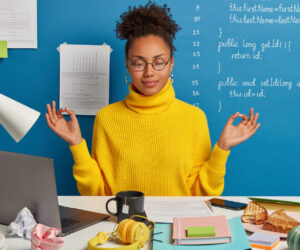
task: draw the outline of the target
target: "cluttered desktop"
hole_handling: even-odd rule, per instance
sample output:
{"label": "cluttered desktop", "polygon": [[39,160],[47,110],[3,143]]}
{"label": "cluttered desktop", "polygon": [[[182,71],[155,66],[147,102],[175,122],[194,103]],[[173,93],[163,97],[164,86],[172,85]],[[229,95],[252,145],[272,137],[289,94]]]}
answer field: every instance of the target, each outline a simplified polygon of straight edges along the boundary
{"label": "cluttered desktop", "polygon": [[[0,250],[109,249],[150,249],[155,250],[188,249],[251,249],[300,250],[299,152],[299,116],[299,94],[300,80],[298,74],[299,45],[298,32],[300,7],[298,1],[230,1],[177,1],[166,3],[158,0],[159,7],[151,1],[141,1],[145,6],[128,7],[141,2],[117,0],[109,2],[91,0],[84,4],[81,0],[48,1],[26,0],[2,0],[0,4],[0,184]],[[148,34],[142,36],[137,32],[139,25]],[[141,148],[144,155],[137,154]]]}
{"label": "cluttered desktop", "polygon": [[[244,208],[221,207],[212,205],[209,201],[219,197],[148,197],[136,191],[125,191],[112,197],[97,197],[59,196],[58,200],[60,205],[102,214],[109,217],[64,236],[60,235],[58,229],[54,227],[47,227],[40,223],[31,226],[35,228],[31,232],[34,238],[27,239],[29,228],[23,228],[19,225],[19,235],[13,235],[13,229],[18,228],[0,224],[0,232],[6,236],[1,236],[1,244],[9,249],[35,249],[31,244],[38,244],[45,249],[97,249],[114,247],[128,247],[128,249],[234,249],[298,249],[299,239],[299,208],[300,202],[299,197],[222,197],[222,200],[246,205]],[[20,223],[25,220],[24,212],[19,214],[19,219],[13,223]],[[12,236],[7,236],[9,229]],[[46,248],[46,244],[52,248]],[[136,209],[135,203],[139,204]]]}

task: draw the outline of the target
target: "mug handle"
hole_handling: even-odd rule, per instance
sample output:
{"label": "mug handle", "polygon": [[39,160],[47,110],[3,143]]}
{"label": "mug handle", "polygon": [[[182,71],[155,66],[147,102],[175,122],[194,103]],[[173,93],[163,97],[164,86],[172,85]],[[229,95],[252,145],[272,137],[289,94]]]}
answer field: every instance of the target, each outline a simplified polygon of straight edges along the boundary
{"label": "mug handle", "polygon": [[117,197],[112,197],[114,198],[110,198],[106,203],[106,209],[109,214],[113,216],[117,216],[118,213],[112,213],[108,208],[108,204],[113,200],[117,201],[116,198]]}

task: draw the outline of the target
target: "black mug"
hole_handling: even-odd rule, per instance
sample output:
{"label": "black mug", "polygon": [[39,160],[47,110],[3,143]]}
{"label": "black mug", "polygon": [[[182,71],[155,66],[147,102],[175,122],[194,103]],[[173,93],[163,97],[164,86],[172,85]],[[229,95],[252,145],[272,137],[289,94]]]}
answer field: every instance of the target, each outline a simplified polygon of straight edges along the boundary
{"label": "black mug", "polygon": [[[109,214],[115,216],[117,216],[119,222],[125,219],[129,218],[133,215],[144,215],[144,195],[142,192],[136,191],[121,191],[123,192],[118,192],[115,197],[109,199],[106,203],[106,209]],[[116,213],[112,213],[109,209],[108,207],[109,203],[114,200],[116,201]]]}

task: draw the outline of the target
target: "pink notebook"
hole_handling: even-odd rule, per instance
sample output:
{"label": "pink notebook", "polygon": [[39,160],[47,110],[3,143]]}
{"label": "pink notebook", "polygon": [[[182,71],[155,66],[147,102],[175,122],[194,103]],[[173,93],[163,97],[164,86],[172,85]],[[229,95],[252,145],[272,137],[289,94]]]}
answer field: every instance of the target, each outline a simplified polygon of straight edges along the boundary
{"label": "pink notebook", "polygon": [[[231,236],[227,220],[225,215],[218,216],[198,217],[178,217],[173,219],[173,240],[174,240],[173,244],[178,245],[189,245],[208,244],[212,244],[227,243],[231,242]],[[187,237],[187,228],[190,226],[194,227],[207,226],[215,226],[216,235],[212,237]]]}

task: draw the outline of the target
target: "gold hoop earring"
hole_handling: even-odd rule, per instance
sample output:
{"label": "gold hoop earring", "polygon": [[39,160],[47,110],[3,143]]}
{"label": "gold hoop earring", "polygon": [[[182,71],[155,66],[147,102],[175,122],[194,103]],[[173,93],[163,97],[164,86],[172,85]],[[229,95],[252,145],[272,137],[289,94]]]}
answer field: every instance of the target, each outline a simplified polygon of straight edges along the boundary
{"label": "gold hoop earring", "polygon": [[170,82],[173,83],[174,78],[173,80],[173,75],[172,71],[169,75]]}
{"label": "gold hoop earring", "polygon": [[128,72],[126,72],[125,77],[125,82],[127,85],[131,83],[128,81],[128,74],[129,76]]}

